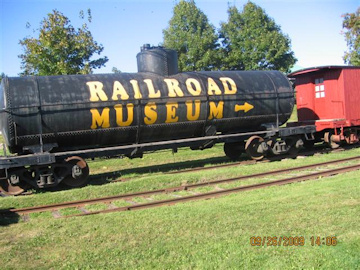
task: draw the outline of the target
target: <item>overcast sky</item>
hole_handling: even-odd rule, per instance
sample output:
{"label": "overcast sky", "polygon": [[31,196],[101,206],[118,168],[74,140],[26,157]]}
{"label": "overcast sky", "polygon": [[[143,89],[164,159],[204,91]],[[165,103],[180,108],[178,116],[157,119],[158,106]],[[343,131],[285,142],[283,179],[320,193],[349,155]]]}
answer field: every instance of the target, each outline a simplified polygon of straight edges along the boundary
{"label": "overcast sky", "polygon": [[[109,73],[114,66],[123,72],[137,72],[136,61],[136,55],[143,44],[159,45],[163,40],[162,30],[166,28],[172,15],[173,7],[179,1],[151,0],[147,1],[143,0],[85,0],[0,0],[0,71],[9,76],[16,76],[21,72],[19,55],[24,51],[18,42],[25,37],[36,36],[33,30],[39,28],[41,20],[55,8],[68,17],[74,27],[81,27],[83,22],[79,18],[79,11],[90,8],[92,12],[92,23],[88,26],[95,40],[105,47],[102,56],[107,56],[109,60],[105,67],[99,70],[95,70],[95,73]],[[289,36],[292,42],[292,48],[298,61],[296,65],[303,68],[324,65],[340,65],[344,63],[342,58],[347,48],[345,40],[342,34],[342,14],[349,12],[353,13],[360,5],[360,0],[253,0],[253,2],[265,9],[266,13],[275,20],[285,34]],[[243,0],[199,0],[195,3],[208,17],[209,21],[218,29],[221,22],[227,21],[228,16],[227,11],[229,5],[236,5],[240,10],[247,1]],[[28,30],[26,27],[28,22],[32,26]]]}

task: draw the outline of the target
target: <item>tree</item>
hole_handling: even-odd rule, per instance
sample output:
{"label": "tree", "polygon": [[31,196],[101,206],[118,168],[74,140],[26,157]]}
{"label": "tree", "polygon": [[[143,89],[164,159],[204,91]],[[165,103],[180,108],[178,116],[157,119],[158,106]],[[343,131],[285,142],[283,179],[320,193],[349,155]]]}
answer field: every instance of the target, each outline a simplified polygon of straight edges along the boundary
{"label": "tree", "polygon": [[[19,41],[24,50],[24,54],[18,55],[22,62],[21,69],[24,71],[19,75],[49,75],[72,74],[87,74],[92,73],[92,70],[104,66],[108,60],[107,56],[93,60],[92,57],[95,53],[99,54],[105,49],[94,40],[90,31],[89,31],[86,23],[83,24],[81,28],[76,29],[70,24],[70,20],[57,10],[53,10],[53,12],[48,14],[47,18],[43,19],[40,25],[39,34],[38,38],[29,37]],[[88,9],[88,21],[91,22],[91,13]],[[80,12],[81,19],[84,19],[84,13]]]}
{"label": "tree", "polygon": [[112,70],[112,72],[117,74],[121,73],[121,69],[120,71],[117,67],[113,67]]}
{"label": "tree", "polygon": [[187,1],[181,0],[178,4],[174,6],[173,13],[173,17],[170,19],[168,28],[163,30],[164,40],[164,47],[176,50],[178,54],[179,70],[182,71],[209,70],[215,69],[217,65],[217,42],[218,38],[214,27],[210,24],[206,15],[199,9],[197,7],[194,0]]}
{"label": "tree", "polygon": [[224,59],[221,69],[242,70],[280,70],[284,72],[289,72],[289,69],[294,65],[297,60],[291,50],[291,42],[288,36],[282,33],[280,28],[273,19],[268,16],[262,8],[249,1],[244,7],[241,13],[235,6],[229,7],[228,12],[229,15],[228,22],[221,24],[220,37],[222,40]]}
{"label": "tree", "polygon": [[0,75],[0,81],[1,83],[2,79],[6,77],[6,75],[2,72]]}
{"label": "tree", "polygon": [[345,54],[343,58],[345,63],[351,65],[360,66],[360,6],[355,13],[347,13],[343,15],[344,18],[343,23],[343,27],[347,30],[345,33],[345,38],[347,42],[348,50]]}

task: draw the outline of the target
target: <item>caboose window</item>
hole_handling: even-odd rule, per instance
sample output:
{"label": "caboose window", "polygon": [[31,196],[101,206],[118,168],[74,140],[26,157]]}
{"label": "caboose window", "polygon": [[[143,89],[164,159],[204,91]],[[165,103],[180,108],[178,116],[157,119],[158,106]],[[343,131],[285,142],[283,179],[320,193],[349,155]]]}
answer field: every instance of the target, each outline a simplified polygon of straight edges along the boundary
{"label": "caboose window", "polygon": [[325,96],[325,89],[324,82],[323,78],[317,78],[319,79],[315,79],[315,97],[318,98],[324,98]]}

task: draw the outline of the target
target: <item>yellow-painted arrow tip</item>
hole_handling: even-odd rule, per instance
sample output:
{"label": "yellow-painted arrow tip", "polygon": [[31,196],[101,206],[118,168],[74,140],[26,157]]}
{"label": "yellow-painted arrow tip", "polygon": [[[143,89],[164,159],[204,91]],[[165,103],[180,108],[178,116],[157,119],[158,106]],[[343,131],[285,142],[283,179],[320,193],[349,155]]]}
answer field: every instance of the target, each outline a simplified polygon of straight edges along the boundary
{"label": "yellow-painted arrow tip", "polygon": [[254,108],[254,106],[246,102],[244,104],[244,111],[245,113]]}
{"label": "yellow-painted arrow tip", "polygon": [[246,102],[245,101],[244,105],[235,105],[235,112],[242,111],[246,112],[245,113],[249,111],[254,108],[254,106]]}

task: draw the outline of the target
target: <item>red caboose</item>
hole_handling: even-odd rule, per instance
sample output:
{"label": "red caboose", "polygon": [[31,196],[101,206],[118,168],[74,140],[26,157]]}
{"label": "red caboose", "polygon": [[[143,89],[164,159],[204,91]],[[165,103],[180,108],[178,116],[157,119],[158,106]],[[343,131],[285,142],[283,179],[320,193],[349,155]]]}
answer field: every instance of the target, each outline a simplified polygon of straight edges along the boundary
{"label": "red caboose", "polygon": [[287,77],[295,79],[297,107],[299,125],[304,125],[315,124],[319,140],[322,139],[329,143],[332,147],[337,147],[340,142],[344,141],[350,144],[359,142],[360,124],[360,67],[348,66],[323,66],[319,67],[308,68],[291,73]]}

